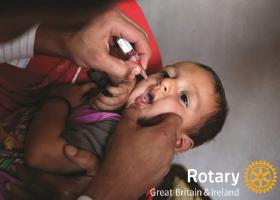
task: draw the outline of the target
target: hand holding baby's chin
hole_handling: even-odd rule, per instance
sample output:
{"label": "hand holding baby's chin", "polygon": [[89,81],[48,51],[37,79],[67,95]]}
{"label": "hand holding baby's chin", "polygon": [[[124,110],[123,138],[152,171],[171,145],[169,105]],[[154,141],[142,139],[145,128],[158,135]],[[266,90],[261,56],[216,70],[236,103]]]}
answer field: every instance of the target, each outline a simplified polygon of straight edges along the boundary
{"label": "hand holding baby's chin", "polygon": [[[138,112],[139,116],[137,118],[139,119],[137,120],[139,125],[144,127],[149,126],[153,126],[160,123],[165,117],[168,113],[159,112],[154,114],[155,115],[147,115],[143,114],[141,110]],[[124,109],[132,109],[130,108],[137,109],[142,109],[138,107],[137,107],[134,103],[129,105]]]}

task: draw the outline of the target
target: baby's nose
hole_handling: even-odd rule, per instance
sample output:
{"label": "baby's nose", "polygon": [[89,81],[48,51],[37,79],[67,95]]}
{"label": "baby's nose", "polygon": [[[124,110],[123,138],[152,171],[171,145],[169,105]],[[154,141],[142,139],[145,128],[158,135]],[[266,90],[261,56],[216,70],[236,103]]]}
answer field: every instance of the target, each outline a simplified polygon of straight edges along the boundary
{"label": "baby's nose", "polygon": [[174,79],[163,79],[160,84],[160,85],[162,92],[166,93],[167,94],[171,92],[173,87],[175,87],[175,83]]}

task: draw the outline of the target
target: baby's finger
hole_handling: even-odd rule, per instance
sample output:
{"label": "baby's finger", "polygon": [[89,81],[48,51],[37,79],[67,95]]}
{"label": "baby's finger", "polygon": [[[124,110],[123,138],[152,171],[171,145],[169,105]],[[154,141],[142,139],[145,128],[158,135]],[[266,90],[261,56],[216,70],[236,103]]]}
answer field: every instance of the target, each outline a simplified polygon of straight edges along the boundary
{"label": "baby's finger", "polygon": [[127,95],[131,92],[130,91],[129,87],[124,85],[121,85],[117,87],[111,86],[110,86],[106,88],[114,97],[122,95]]}
{"label": "baby's finger", "polygon": [[102,103],[110,106],[114,106],[125,103],[126,99],[127,99],[127,95],[123,95],[112,97],[108,97],[100,94],[96,99],[96,101],[98,101],[102,102]]}
{"label": "baby's finger", "polygon": [[115,110],[121,106],[120,104],[116,105],[111,105],[105,104],[101,101],[100,101],[97,99],[95,99],[94,104],[96,106],[101,110],[107,111],[111,111]]}

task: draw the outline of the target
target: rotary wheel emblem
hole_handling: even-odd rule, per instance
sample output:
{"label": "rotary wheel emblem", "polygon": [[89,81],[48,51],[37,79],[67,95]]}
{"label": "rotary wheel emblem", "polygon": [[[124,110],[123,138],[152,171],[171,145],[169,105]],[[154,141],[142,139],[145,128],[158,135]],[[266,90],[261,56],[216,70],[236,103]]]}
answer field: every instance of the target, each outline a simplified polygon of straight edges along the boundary
{"label": "rotary wheel emblem", "polygon": [[273,189],[277,181],[277,171],[275,167],[273,165],[266,161],[258,160],[260,161],[255,161],[251,163],[246,167],[244,176],[244,180],[246,185],[252,192],[259,193],[264,193],[268,192]]}

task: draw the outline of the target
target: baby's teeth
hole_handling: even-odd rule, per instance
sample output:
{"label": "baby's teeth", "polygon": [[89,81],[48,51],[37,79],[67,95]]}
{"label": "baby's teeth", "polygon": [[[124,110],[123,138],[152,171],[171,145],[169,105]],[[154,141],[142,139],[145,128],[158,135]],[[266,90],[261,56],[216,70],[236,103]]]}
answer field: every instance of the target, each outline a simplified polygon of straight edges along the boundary
{"label": "baby's teeth", "polygon": [[145,99],[145,103],[149,103],[149,97],[146,95],[144,99]]}
{"label": "baby's teeth", "polygon": [[145,95],[143,98],[143,102],[146,103],[147,103],[147,100]]}
{"label": "baby's teeth", "polygon": [[143,102],[147,104],[151,103],[150,102],[150,99],[147,93],[143,98]]}

